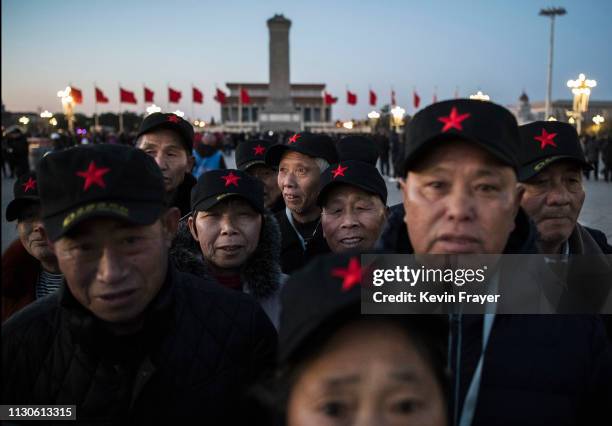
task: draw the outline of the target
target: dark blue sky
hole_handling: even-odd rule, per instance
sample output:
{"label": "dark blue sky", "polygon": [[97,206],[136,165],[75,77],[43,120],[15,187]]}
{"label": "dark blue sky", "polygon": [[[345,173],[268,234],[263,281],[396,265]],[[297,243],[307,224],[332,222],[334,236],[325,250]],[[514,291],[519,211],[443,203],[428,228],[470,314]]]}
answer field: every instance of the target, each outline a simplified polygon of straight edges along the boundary
{"label": "dark blue sky", "polygon": [[[390,86],[394,86],[400,106],[410,106],[414,86],[425,104],[430,104],[435,85],[440,100],[452,97],[458,85],[460,96],[467,96],[480,88],[500,104],[513,104],[524,88],[533,101],[544,100],[548,52],[549,20],[538,16],[540,7],[564,6],[569,14],[557,19],[556,29],[553,98],[570,98],[565,82],[583,72],[598,82],[591,99],[612,100],[612,1],[578,1],[560,0],[553,4],[531,0],[509,1],[382,1],[363,4],[352,1],[182,1],[2,0],[2,99],[8,110],[61,109],[56,93],[70,82],[84,91],[84,103],[76,109],[90,114],[94,109],[93,82],[105,92],[111,103],[99,107],[99,111],[118,110],[118,84],[135,92],[141,104],[126,109],[143,112],[142,84],[156,91],[156,104],[166,108],[167,84],[182,91],[184,102],[177,107],[191,115],[191,83],[205,90],[205,105],[195,107],[195,116],[207,119],[219,115],[219,105],[212,100],[215,83],[221,86],[226,82],[268,82],[268,37],[266,20],[277,12],[294,21],[290,32],[292,82],[325,82],[331,93],[341,98],[334,108],[334,118],[363,118],[371,108],[367,105],[367,90],[370,85],[378,94],[380,105],[389,101]],[[346,85],[360,97],[356,108],[345,104]]]}

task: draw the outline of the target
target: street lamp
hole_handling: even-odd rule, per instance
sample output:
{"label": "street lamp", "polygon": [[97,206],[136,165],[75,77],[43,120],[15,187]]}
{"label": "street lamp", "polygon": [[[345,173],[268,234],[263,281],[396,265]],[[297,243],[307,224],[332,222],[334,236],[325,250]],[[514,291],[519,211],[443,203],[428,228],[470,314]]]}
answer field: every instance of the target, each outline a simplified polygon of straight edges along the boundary
{"label": "street lamp", "polygon": [[489,101],[490,99],[489,95],[484,94],[482,91],[478,90],[479,91],[475,94],[469,96],[470,99],[485,101]]}
{"label": "street lamp", "polygon": [[24,126],[27,126],[30,121],[29,117],[23,116],[19,118],[18,121],[20,123]]}
{"label": "street lamp", "polygon": [[404,113],[405,115],[406,110],[397,105],[392,108],[390,112],[391,112],[393,124],[395,127],[397,133],[399,133],[399,127],[404,124],[403,123]]}
{"label": "street lamp", "polygon": [[570,88],[574,96],[573,103],[573,109],[569,114],[574,118],[577,125],[577,132],[580,136],[581,130],[582,114],[588,110],[588,103],[592,88],[596,87],[597,83],[595,80],[585,79],[587,78],[582,72],[576,80],[568,80],[567,87]]}
{"label": "street lamp", "polygon": [[553,65],[553,58],[554,36],[554,25],[556,16],[562,16],[566,14],[566,10],[563,8],[557,8],[551,7],[551,8],[540,9],[539,15],[549,17],[551,20],[550,39],[549,56],[548,66],[547,81],[547,90],[545,104],[545,117],[550,116],[551,112],[552,69]]}
{"label": "street lamp", "polygon": [[184,112],[180,111],[181,110],[177,110],[172,113],[182,118],[183,116],[184,118]]}
{"label": "street lamp", "polygon": [[68,124],[68,128],[69,132],[73,133],[74,129],[74,100],[71,94],[71,89],[68,85],[65,90],[57,92],[57,96],[61,99],[62,105]]}
{"label": "street lamp", "polygon": [[374,110],[367,114],[368,119],[370,120],[370,124],[372,132],[373,132],[380,117],[380,113],[378,113],[378,112]]}
{"label": "street lamp", "polygon": [[47,110],[44,111],[40,113],[40,115],[41,118],[49,118],[53,117],[53,114]]}
{"label": "street lamp", "polygon": [[352,130],[354,126],[354,124],[353,122],[349,120],[350,121],[343,122],[342,127],[348,130]]}
{"label": "street lamp", "polygon": [[153,104],[146,108],[147,115],[149,115],[157,112],[161,112],[161,108],[154,104]]}
{"label": "street lamp", "polygon": [[604,117],[599,114],[598,114],[592,118],[592,119],[596,126],[596,133],[598,137],[601,128],[601,124],[603,124],[605,120]]}
{"label": "street lamp", "polygon": [[53,126],[53,127],[57,126],[58,122],[56,118],[54,117],[53,117],[49,120],[49,124]]}

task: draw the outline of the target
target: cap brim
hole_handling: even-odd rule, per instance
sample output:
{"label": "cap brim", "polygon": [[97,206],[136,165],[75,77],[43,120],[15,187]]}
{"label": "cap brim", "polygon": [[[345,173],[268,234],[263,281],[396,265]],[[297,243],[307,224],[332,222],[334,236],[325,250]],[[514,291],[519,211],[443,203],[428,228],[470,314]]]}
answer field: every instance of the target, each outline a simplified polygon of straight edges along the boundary
{"label": "cap brim", "polygon": [[20,197],[11,201],[7,206],[5,216],[8,222],[16,220],[19,218],[20,211],[24,208],[25,205],[40,202],[40,197]]}
{"label": "cap brim", "polygon": [[377,190],[377,189],[365,183],[361,183],[349,182],[340,180],[338,181],[333,181],[328,183],[321,189],[317,198],[317,205],[321,207],[324,203],[328,193],[334,187],[342,184],[346,185],[353,186],[373,195],[379,196],[385,205],[387,200],[382,198],[383,196]]}
{"label": "cap brim", "polygon": [[555,156],[537,160],[520,167],[518,173],[518,181],[523,182],[537,175],[545,168],[551,164],[563,160],[572,160],[579,164],[585,170],[591,170],[593,169],[592,165],[581,159],[570,155],[558,155],[560,156]]}
{"label": "cap brim", "polygon": [[240,198],[246,201],[259,213],[263,214],[263,211],[257,207],[254,201],[244,196],[244,194],[238,193],[222,193],[224,194],[215,195],[207,198],[201,201],[193,207],[192,211],[195,212],[202,211],[206,211],[229,198]]}
{"label": "cap brim", "polygon": [[149,225],[153,223],[160,217],[163,207],[163,205],[156,203],[109,201],[100,201],[92,203],[85,204],[73,209],[51,216],[43,218],[43,222],[48,236],[51,241],[55,241],[63,236],[78,225],[88,219],[101,217],[119,219],[137,225]]}
{"label": "cap brim", "polygon": [[298,145],[297,146],[283,145],[275,145],[268,150],[265,161],[268,166],[273,167],[278,167],[282,158],[283,154],[287,151],[291,151],[300,153],[308,156],[312,158],[317,158],[317,155],[306,149]]}
{"label": "cap brim", "polygon": [[469,137],[461,134],[452,133],[450,134],[437,135],[423,142],[416,150],[411,153],[410,160],[404,160],[404,163],[402,173],[402,177],[405,177],[408,171],[414,166],[415,162],[421,158],[427,151],[436,147],[430,143],[436,141],[459,140],[476,144],[477,145],[482,148],[502,163],[517,171],[516,164],[513,164],[503,153],[496,149],[494,145],[485,141],[480,140],[476,138]]}
{"label": "cap brim", "polygon": [[242,171],[246,171],[249,168],[255,165],[263,165],[267,166],[267,165],[266,161],[262,160],[252,160],[239,165],[237,165],[237,168]]}

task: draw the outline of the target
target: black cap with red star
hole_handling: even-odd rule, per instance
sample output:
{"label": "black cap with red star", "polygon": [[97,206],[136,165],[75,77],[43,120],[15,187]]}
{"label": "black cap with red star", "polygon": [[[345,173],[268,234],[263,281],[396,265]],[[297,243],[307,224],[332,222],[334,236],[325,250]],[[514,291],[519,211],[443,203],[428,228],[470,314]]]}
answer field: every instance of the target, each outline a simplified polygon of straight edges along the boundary
{"label": "black cap with red star", "polygon": [[348,309],[358,315],[360,311],[362,269],[358,254],[344,254],[331,254],[319,256],[308,263],[306,267],[292,274],[284,286],[281,296],[281,314],[279,336],[279,358],[282,363],[292,356],[309,336],[325,323]]}
{"label": "black cap with red star", "polygon": [[264,213],[264,195],[263,184],[257,179],[240,170],[230,169],[216,170],[209,171],[201,175],[191,192],[191,207],[193,212],[208,210],[229,197],[238,197],[245,200],[257,211],[262,214]]}
{"label": "black cap with red star", "polygon": [[259,164],[266,165],[265,156],[269,148],[273,146],[275,142],[258,139],[253,140],[246,140],[238,143],[235,153],[235,157],[236,167],[240,170],[245,171],[250,167]]}
{"label": "black cap with red star", "polygon": [[112,217],[139,225],[150,225],[158,219],[165,205],[165,193],[162,173],[153,159],[141,150],[132,147],[120,145],[100,144],[101,145],[82,146],[52,153],[42,158],[38,166],[37,176],[42,209],[42,217],[49,239],[54,242],[86,219],[94,217]]}
{"label": "black cap with red star", "polygon": [[165,113],[157,112],[146,116],[141,125],[138,133],[136,139],[145,134],[160,129],[169,129],[177,132],[180,136],[188,155],[192,155],[192,152],[194,140],[194,130],[192,125],[187,121],[173,113]]}
{"label": "black cap with red star", "polygon": [[377,162],[379,154],[378,148],[375,142],[371,139],[367,137],[358,135],[351,135],[341,138],[336,144],[336,148],[338,153],[339,161],[355,160],[365,162],[375,166]]}
{"label": "black cap with red star", "polygon": [[449,140],[462,140],[475,143],[487,151],[500,161],[517,170],[519,150],[521,145],[516,119],[510,111],[503,107],[494,103],[486,101],[466,99],[455,99],[432,104],[417,113],[409,123],[407,129],[403,173],[404,177],[408,171],[415,166],[419,157],[424,151],[432,148],[442,141]]}
{"label": "black cap with red star", "polygon": [[36,174],[32,172],[29,172],[19,177],[16,181],[13,188],[14,199],[7,205],[6,214],[6,221],[12,221],[18,219],[23,208],[32,203],[39,203],[40,199],[38,189]]}
{"label": "black cap with red star", "polygon": [[384,205],[386,205],[387,199],[387,188],[384,179],[378,170],[374,165],[360,161],[351,160],[340,162],[329,167],[322,173],[320,183],[320,189],[317,201],[319,206],[324,205],[330,189],[341,184],[353,186],[380,197]]}
{"label": "black cap with red star", "polygon": [[266,154],[266,163],[270,166],[276,168],[279,164],[284,153],[288,151],[292,151],[304,154],[314,158],[321,158],[325,160],[330,164],[338,162],[338,156],[334,142],[328,135],[320,133],[300,132],[292,135],[285,144],[280,145],[276,145],[270,148]]}
{"label": "black cap with red star", "polygon": [[556,121],[536,121],[519,127],[519,131],[522,141],[522,147],[520,155],[519,180],[524,181],[536,175],[549,165],[560,160],[572,160],[578,163],[582,168],[590,170],[592,166],[587,162],[580,144],[577,133],[573,126],[568,123]]}

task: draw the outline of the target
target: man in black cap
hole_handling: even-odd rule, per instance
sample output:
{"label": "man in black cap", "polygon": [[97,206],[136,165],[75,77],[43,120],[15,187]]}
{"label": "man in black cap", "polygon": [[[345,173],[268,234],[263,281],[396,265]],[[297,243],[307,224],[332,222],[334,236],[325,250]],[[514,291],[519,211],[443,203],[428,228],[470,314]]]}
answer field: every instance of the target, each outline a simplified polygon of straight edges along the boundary
{"label": "man in black cap", "polygon": [[582,179],[583,172],[593,168],[586,160],[575,129],[571,124],[556,121],[538,121],[519,127],[523,143],[520,160],[519,179],[523,183],[525,190],[521,205],[538,227],[538,247],[542,253],[551,254],[567,253],[576,254],[612,253],[612,248],[607,242],[606,236],[603,232],[585,227],[577,222],[585,197]]}
{"label": "man in black cap", "polygon": [[278,212],[276,217],[281,229],[282,239],[282,255],[281,262],[283,272],[288,274],[302,266],[315,255],[329,251],[322,234],[320,223],[321,213],[317,200],[321,173],[331,164],[336,163],[338,158],[334,143],[329,136],[322,134],[315,134],[307,132],[301,132],[291,136],[284,145],[277,145],[270,148],[266,154],[266,163],[271,167],[279,169],[278,185],[282,193],[286,206],[285,212]]}
{"label": "man in black cap", "polygon": [[[523,188],[517,184],[518,158],[521,142],[515,118],[507,109],[493,103],[475,100],[451,100],[431,105],[417,113],[408,125],[404,179],[401,184],[410,246],[408,252],[418,254],[487,254],[536,252],[534,227],[520,207]],[[578,424],[599,421],[609,414],[605,401],[612,396],[611,354],[601,319],[596,316],[544,316],[492,315],[486,316],[453,314],[451,324],[451,345],[450,356],[454,387],[451,406],[452,424]]]}
{"label": "man in black cap", "polygon": [[187,121],[173,113],[162,113],[158,112],[149,115],[143,120],[136,138],[136,147],[144,151],[153,158],[160,168],[163,174],[165,192],[171,205],[179,208],[182,216],[189,213],[190,192],[197,180],[190,174],[194,164],[193,149],[194,131],[192,125]]}
{"label": "man in black cap", "polygon": [[265,156],[268,149],[274,145],[274,142],[258,139],[253,140],[246,140],[238,143],[235,153],[235,160],[237,168],[260,180],[264,186],[264,199],[265,207],[275,213],[285,210],[285,204],[277,180],[278,174],[278,170],[268,166],[265,161]]}
{"label": "man in black cap", "polygon": [[8,205],[6,211],[6,221],[17,221],[18,239],[13,242],[2,255],[2,323],[15,312],[34,301],[51,293],[58,289],[63,281],[63,276],[59,270],[56,257],[47,244],[47,238],[41,218],[41,210],[37,179],[35,173],[30,172],[17,179],[14,185],[14,198]]}
{"label": "man in black cap", "polygon": [[317,201],[322,210],[321,221],[325,239],[332,252],[341,252],[351,250],[363,251],[372,250],[379,237],[387,216],[387,190],[385,181],[375,166],[378,155],[375,144],[369,139],[362,137],[345,137],[336,144],[341,162],[331,166],[322,173],[319,194]]}
{"label": "man in black cap", "polygon": [[149,423],[185,420],[216,424],[233,423],[242,411],[243,391],[268,365],[276,344],[275,330],[262,310],[251,298],[192,275],[178,272],[168,261],[168,251],[177,227],[179,210],[166,205],[163,176],[153,159],[136,148],[114,145],[96,145],[52,153],[41,160],[38,170],[43,222],[66,284],[52,295],[37,301],[15,315],[3,325],[2,372],[3,377],[2,404],[75,404],[77,419],[91,423]]}

